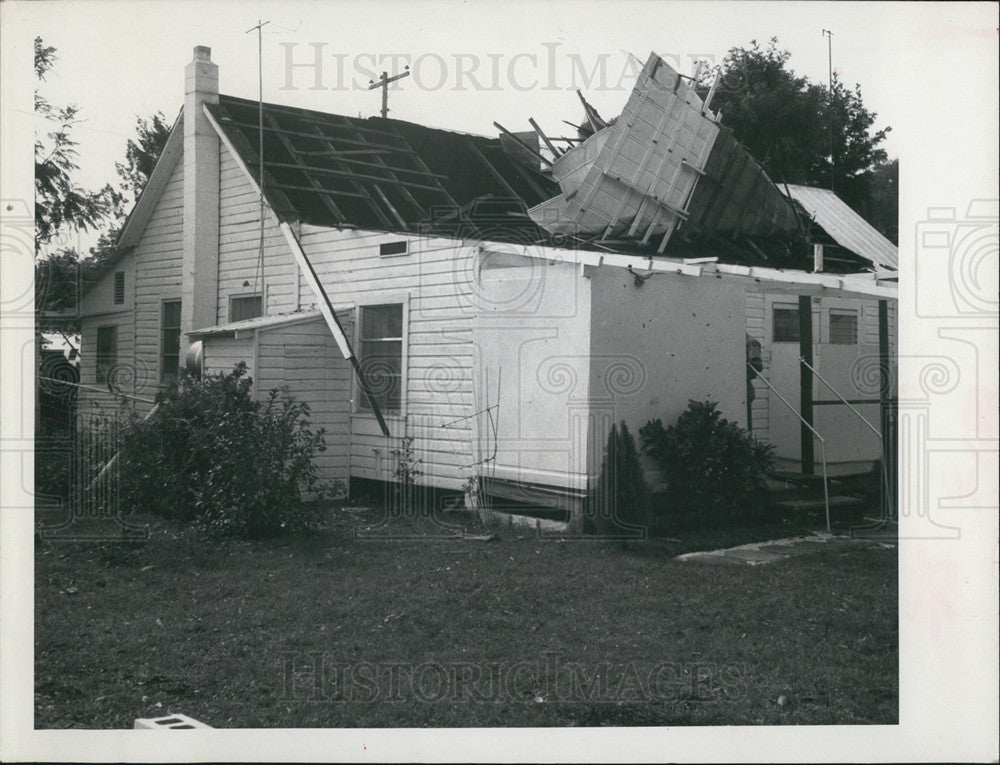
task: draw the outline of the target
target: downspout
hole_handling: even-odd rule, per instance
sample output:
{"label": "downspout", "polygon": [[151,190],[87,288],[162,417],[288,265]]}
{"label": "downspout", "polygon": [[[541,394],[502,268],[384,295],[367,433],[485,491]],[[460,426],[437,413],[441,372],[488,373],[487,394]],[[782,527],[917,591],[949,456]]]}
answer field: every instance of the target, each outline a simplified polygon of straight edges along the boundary
{"label": "downspout", "polygon": [[343,358],[350,361],[360,387],[367,397],[384,437],[390,437],[390,433],[386,422],[366,380],[363,372],[329,298],[313,267],[288,223],[282,221],[280,228],[294,256],[299,269],[317,298],[320,310],[341,352]]}

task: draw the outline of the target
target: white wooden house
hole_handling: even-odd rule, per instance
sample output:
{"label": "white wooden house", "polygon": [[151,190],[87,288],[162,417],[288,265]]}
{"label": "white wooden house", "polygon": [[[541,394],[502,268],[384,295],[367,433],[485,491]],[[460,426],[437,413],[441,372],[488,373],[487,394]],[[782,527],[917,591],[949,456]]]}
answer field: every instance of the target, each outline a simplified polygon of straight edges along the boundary
{"label": "white wooden house", "polygon": [[[83,299],[81,382],[150,398],[179,373],[190,345],[198,342],[204,372],[229,371],[238,360],[248,363],[258,396],[281,384],[312,407],[313,419],[328,431],[320,468],[328,478],[391,480],[395,465],[390,452],[410,436],[428,485],[460,490],[470,476],[484,478],[500,494],[522,489],[567,498],[570,506],[593,485],[610,423],[624,420],[633,431],[653,417],[671,423],[692,399],[717,401],[725,417],[751,426],[792,465],[810,461],[798,418],[759,380],[752,408],[747,403],[746,336],[761,342],[766,379],[796,410],[803,399],[800,354],[807,347],[821,377],[876,421],[880,405],[879,361],[893,352],[895,307],[894,248],[880,237],[857,244],[858,231],[874,233],[860,218],[831,223],[843,212],[831,194],[798,203],[827,238],[809,240],[846,256],[850,267],[830,274],[808,255],[799,267],[777,266],[737,256],[739,239],[640,242],[600,241],[539,226],[539,207],[567,194],[528,136],[488,138],[428,128],[396,120],[350,118],[219,95],[218,72],[207,48],[198,47],[186,71],[186,100],[158,162],[121,235],[117,256]],[[813,426],[825,436],[830,463],[860,465],[880,457],[880,445],[845,406],[810,406]],[[704,175],[714,161],[703,143],[700,158],[679,156]],[[811,402],[836,399],[814,376]],[[783,194],[768,200],[769,211],[793,202]],[[798,311],[811,304],[810,322],[800,323]],[[653,67],[651,78],[671,74]]]}

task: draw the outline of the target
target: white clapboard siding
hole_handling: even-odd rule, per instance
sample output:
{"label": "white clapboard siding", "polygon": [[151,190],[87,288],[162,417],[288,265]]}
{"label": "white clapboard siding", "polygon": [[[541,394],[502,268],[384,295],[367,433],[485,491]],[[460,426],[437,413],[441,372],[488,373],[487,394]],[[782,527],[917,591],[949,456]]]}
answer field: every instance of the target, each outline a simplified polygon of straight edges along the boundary
{"label": "white clapboard siding", "polygon": [[221,153],[220,186],[219,273],[217,323],[224,324],[231,320],[229,313],[229,304],[231,296],[260,292],[261,280],[266,288],[266,315],[293,312],[297,307],[299,285],[297,267],[273,213],[265,206],[263,273],[260,266],[260,204],[258,194],[236,162],[227,148],[223,146]]}
{"label": "white clapboard siding", "polygon": [[163,300],[179,300],[181,296],[183,216],[183,162],[177,162],[169,180],[156,205],[135,249],[135,306],[134,339],[136,369],[137,385],[143,395],[152,396],[161,387],[159,381],[159,365],[161,318],[161,305]]}
{"label": "white clapboard siding", "polygon": [[204,339],[204,367],[206,374],[229,373],[240,360],[246,364],[254,380],[253,394],[258,401],[266,402],[273,389],[285,389],[294,399],[309,405],[311,428],[325,430],[325,450],[317,454],[314,460],[320,479],[331,482],[338,479],[345,482],[349,479],[351,370],[349,362],[343,359],[332,336],[321,318],[306,323],[272,328],[264,327],[236,338],[212,337]]}
{"label": "white clapboard siding", "polygon": [[340,480],[346,483],[350,474],[350,421],[351,365],[342,356],[328,328],[322,318],[308,323],[259,331],[257,367],[255,389],[259,400],[266,401],[270,390],[285,387],[290,395],[310,406],[310,421],[313,428],[325,430],[325,450],[317,454],[314,461],[321,479],[327,481]]}
{"label": "white clapboard siding", "polygon": [[[398,449],[404,437],[413,437],[414,458],[421,460],[419,483],[457,490],[472,471],[473,453],[472,414],[477,408],[472,379],[474,301],[470,287],[474,248],[457,241],[411,235],[338,230],[303,226],[301,242],[341,320],[355,316],[357,304],[408,301],[406,368],[405,417],[387,416],[391,438],[384,438],[370,414],[356,411],[352,417],[351,474],[356,477],[393,481],[397,461],[391,451]],[[411,251],[404,256],[380,257],[379,244],[408,239]],[[299,301],[303,307],[313,306],[317,300],[303,281]]]}
{"label": "white clapboard siding", "polygon": [[[151,398],[155,395],[155,390],[151,390],[147,382],[148,374],[135,374],[136,366],[133,349],[133,321],[130,311],[83,318],[81,322],[80,377],[81,384],[89,387],[80,389],[77,396],[78,411],[81,415],[93,412],[97,407],[113,412],[121,402],[121,398],[112,394],[105,382],[96,382],[97,331],[99,327],[113,326],[117,327],[116,338],[117,342],[115,368],[111,371],[116,384],[122,393]],[[103,389],[97,391],[91,388]]]}
{"label": "white clapboard siding", "polygon": [[255,367],[255,346],[251,334],[238,338],[214,337],[203,340],[203,370],[206,375],[232,372],[237,364],[242,361],[247,365],[248,372],[252,377]]}

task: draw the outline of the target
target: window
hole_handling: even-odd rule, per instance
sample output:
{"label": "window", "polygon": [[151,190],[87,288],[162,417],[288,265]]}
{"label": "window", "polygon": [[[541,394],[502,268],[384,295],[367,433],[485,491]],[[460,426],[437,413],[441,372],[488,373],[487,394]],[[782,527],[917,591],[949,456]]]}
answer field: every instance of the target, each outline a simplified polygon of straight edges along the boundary
{"label": "window", "polygon": [[262,302],[260,293],[253,295],[235,296],[230,298],[230,322],[255,318],[262,315]]}
{"label": "window", "polygon": [[119,305],[123,304],[125,300],[125,271],[117,271],[114,275],[114,304]]}
{"label": "window", "polygon": [[388,242],[380,244],[380,256],[385,257],[389,256],[404,255],[408,253],[408,243],[405,239],[398,241]]}
{"label": "window", "polygon": [[160,382],[169,383],[177,378],[179,366],[181,324],[181,301],[166,301],[162,302],[161,325],[161,351]]}
{"label": "window", "polygon": [[830,310],[830,327],[829,342],[832,344],[843,344],[848,345],[857,344],[857,312],[850,310]]}
{"label": "window", "polygon": [[96,382],[100,383],[107,382],[109,378],[109,371],[117,360],[117,326],[105,326],[97,328],[96,369]]}
{"label": "window", "polygon": [[773,325],[772,336],[773,342],[798,342],[799,338],[799,312],[797,307],[782,307],[774,306],[773,311]]}
{"label": "window", "polygon": [[[360,331],[360,364],[366,382],[381,410],[398,412],[401,408],[402,379],[403,305],[399,304],[363,306],[359,309]],[[372,408],[364,393],[358,396],[359,408],[368,410]]]}

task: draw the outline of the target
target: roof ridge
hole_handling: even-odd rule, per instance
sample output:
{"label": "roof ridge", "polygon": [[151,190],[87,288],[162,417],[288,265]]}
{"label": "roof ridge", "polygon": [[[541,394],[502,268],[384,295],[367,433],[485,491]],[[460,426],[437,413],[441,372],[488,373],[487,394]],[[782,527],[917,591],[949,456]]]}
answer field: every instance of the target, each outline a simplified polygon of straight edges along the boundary
{"label": "roof ridge", "polygon": [[[306,116],[335,117],[369,125],[373,122],[380,123],[401,124],[415,127],[425,130],[481,139],[499,143],[499,135],[494,136],[454,129],[432,126],[426,124],[393,118],[384,118],[374,115],[366,117],[353,117],[349,115],[330,111],[324,111],[303,107],[264,101],[265,108],[294,113],[299,113]],[[257,99],[249,99],[220,93],[219,98],[254,106],[258,104]]]}

